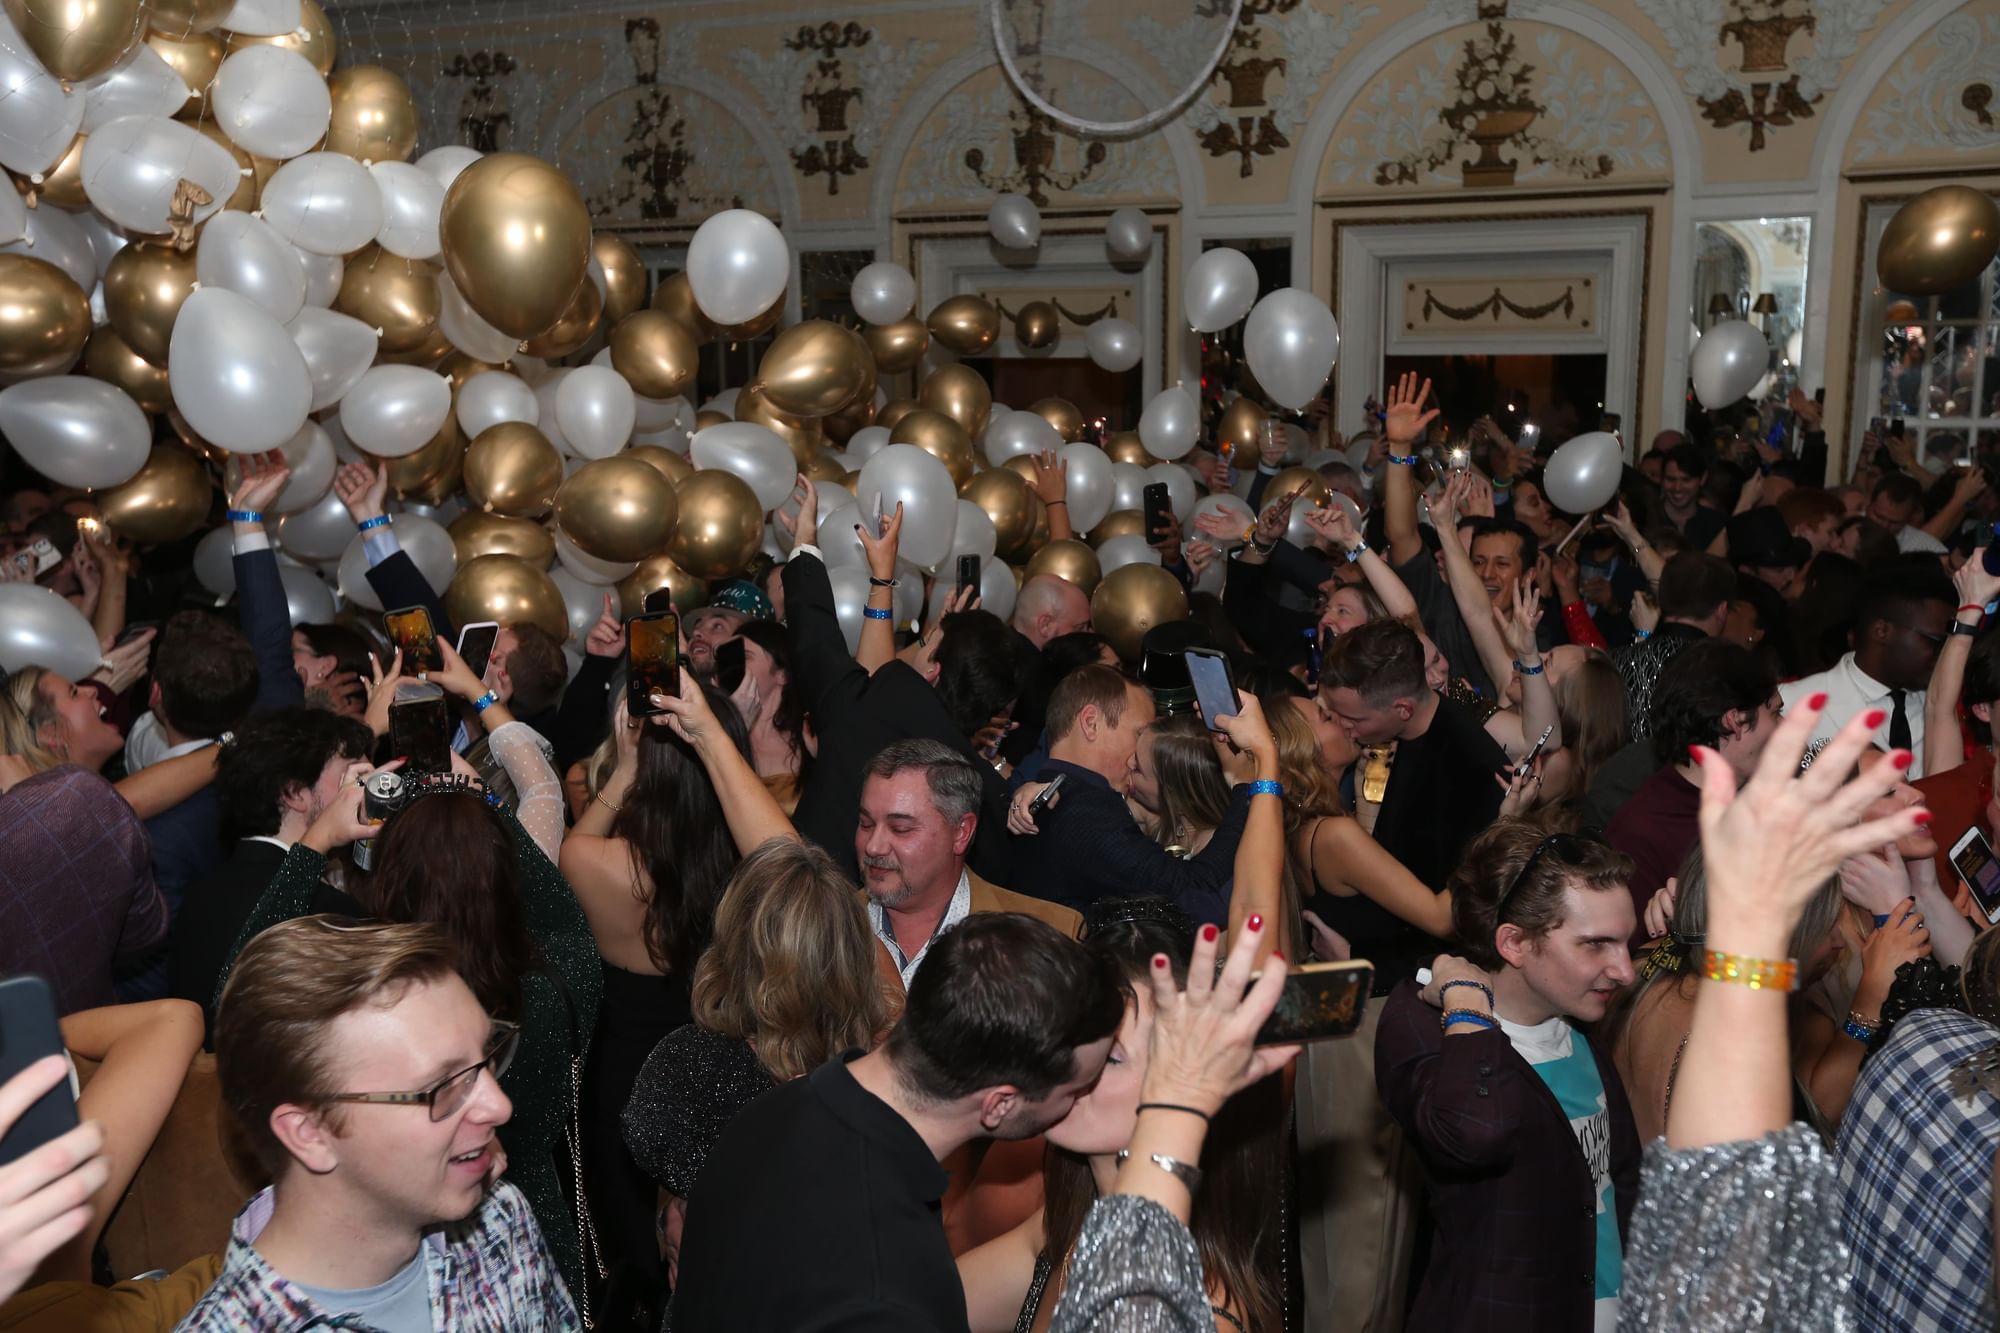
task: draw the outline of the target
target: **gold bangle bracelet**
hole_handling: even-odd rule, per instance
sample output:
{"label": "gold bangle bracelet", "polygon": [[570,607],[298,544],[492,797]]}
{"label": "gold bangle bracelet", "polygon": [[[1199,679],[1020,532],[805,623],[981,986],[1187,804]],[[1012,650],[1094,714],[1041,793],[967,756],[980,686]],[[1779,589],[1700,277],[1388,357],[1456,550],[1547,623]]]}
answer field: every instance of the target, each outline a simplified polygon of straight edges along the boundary
{"label": "gold bangle bracelet", "polygon": [[1798,963],[1794,959],[1776,960],[1756,959],[1709,949],[1703,949],[1703,976],[1709,980],[1746,986],[1754,990],[1772,989],[1789,992],[1798,989]]}
{"label": "gold bangle bracelet", "polygon": [[613,804],[607,800],[599,793],[594,793],[591,799],[612,812],[615,815],[622,813],[621,807]]}

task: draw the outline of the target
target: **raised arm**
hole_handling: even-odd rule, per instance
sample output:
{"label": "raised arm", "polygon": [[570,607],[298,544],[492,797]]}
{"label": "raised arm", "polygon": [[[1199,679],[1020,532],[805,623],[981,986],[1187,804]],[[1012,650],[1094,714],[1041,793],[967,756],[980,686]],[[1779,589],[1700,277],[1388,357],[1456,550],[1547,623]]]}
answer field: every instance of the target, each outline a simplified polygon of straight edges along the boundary
{"label": "raised arm", "polygon": [[[1945,639],[1937,654],[1927,688],[1925,707],[1925,775],[1935,775],[1957,767],[1966,761],[1957,712],[1974,635],[1954,632]],[[1959,624],[1977,627],[1984,621],[1985,607],[2000,597],[2000,578],[1986,573],[1984,559],[1987,549],[1982,547],[1952,576],[1959,606],[1955,619]]]}
{"label": "raised arm", "polygon": [[1550,736],[1545,749],[1551,752],[1561,748],[1564,742],[1558,707],[1538,644],[1537,629],[1544,607],[1531,580],[1521,579],[1516,582],[1513,592],[1513,610],[1502,628],[1511,656],[1509,667],[1520,677],[1522,685],[1521,722],[1525,737],[1524,755],[1547,730]]}
{"label": "raised arm", "polygon": [[1256,936],[1255,964],[1262,965],[1274,950],[1285,949],[1296,959],[1301,953],[1291,935],[1297,933],[1283,910],[1282,886],[1286,861],[1282,793],[1279,789],[1276,745],[1256,694],[1240,692],[1242,712],[1212,720],[1227,735],[1227,746],[1248,757],[1254,767],[1253,783],[1270,785],[1265,792],[1252,787],[1248,809],[1236,849],[1227,924],[1234,940],[1253,917],[1261,921]]}
{"label": "raised arm", "polygon": [[1958,478],[1951,495],[1938,513],[1922,525],[1922,530],[1941,542],[1948,542],[1959,526],[1970,503],[1988,488],[1983,470],[1977,467],[1968,469]]}
{"label": "raised arm", "polygon": [[893,607],[898,547],[904,507],[898,501],[893,513],[882,517],[876,532],[870,533],[871,520],[864,518],[858,529],[869,571],[870,583],[855,659],[871,674],[895,657],[895,625]]}
{"label": "raised arm", "polygon": [[1503,699],[1505,683],[1514,673],[1511,654],[1494,616],[1491,601],[1458,535],[1458,516],[1470,492],[1465,473],[1453,473],[1441,494],[1431,502],[1431,514],[1439,539],[1447,581],[1460,618],[1474,644],[1487,675]]}
{"label": "raised arm", "polygon": [[252,648],[258,664],[257,703],[263,707],[297,706],[305,702],[305,689],[293,664],[292,633],[287,599],[265,523],[265,512],[276,500],[291,477],[280,453],[242,456],[242,477],[229,503],[240,625]]}
{"label": "raised arm", "polygon": [[1072,539],[1075,535],[1066,500],[1066,465],[1056,450],[1048,449],[1033,455],[1032,460],[1035,476],[1030,485],[1037,496],[1042,499],[1049,520],[1051,540]]}
{"label": "raised arm", "polygon": [[1392,619],[1408,621],[1419,616],[1418,604],[1407,585],[1355,529],[1348,511],[1340,504],[1330,504],[1308,514],[1306,520],[1329,551],[1356,564]]}
{"label": "raised arm", "polygon": [[656,723],[667,725],[697,752],[709,777],[739,852],[745,855],[772,838],[798,840],[798,832],[745,755],[735,745],[718,722],[703,692],[691,689],[673,697],[654,695],[654,702],[666,712]]}
{"label": "raised arm", "polygon": [[205,746],[200,750],[160,761],[119,780],[115,788],[141,820],[148,819],[174,807],[214,780],[219,746]]}
{"label": "raised arm", "polygon": [[1650,585],[1656,588],[1665,563],[1664,557],[1639,533],[1622,496],[1616,496],[1611,506],[1602,512],[1603,518],[1632,553],[1636,562]]}
{"label": "raised arm", "polygon": [[1417,486],[1412,463],[1400,460],[1415,457],[1409,452],[1438,413],[1438,409],[1423,410],[1431,392],[1431,382],[1424,378],[1419,389],[1417,375],[1408,372],[1389,391],[1383,430],[1388,449],[1385,482],[1385,520],[1392,564],[1401,566],[1421,553],[1422,546],[1417,509]]}

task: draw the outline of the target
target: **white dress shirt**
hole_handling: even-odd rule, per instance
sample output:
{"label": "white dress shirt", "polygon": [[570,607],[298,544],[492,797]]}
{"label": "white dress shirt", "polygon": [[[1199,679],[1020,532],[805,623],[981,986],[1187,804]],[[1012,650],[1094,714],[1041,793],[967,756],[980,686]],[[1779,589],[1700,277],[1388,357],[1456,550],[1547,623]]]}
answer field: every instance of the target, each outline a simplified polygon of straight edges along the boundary
{"label": "white dress shirt", "polygon": [[971,909],[971,893],[968,873],[963,870],[947,910],[930,936],[914,956],[905,957],[895,935],[888,910],[880,904],[871,902],[869,906],[869,919],[876,935],[885,945],[907,991],[930,947],[940,938],[967,918]]}
{"label": "white dress shirt", "polygon": [[194,752],[215,743],[211,738],[199,738],[177,744],[168,744],[164,727],[154,713],[149,710],[135,722],[129,735],[124,753],[127,773],[136,773],[161,761]]}
{"label": "white dress shirt", "polygon": [[[1890,748],[1889,731],[1894,719],[1889,686],[1880,683],[1856,666],[1854,653],[1848,653],[1831,669],[1779,686],[1780,695],[1787,709],[1796,701],[1825,691],[1829,699],[1817,722],[1812,738],[1815,742],[1830,739],[1852,716],[1876,707],[1891,715],[1873,733],[1873,742],[1885,750]],[[1913,762],[1906,775],[1911,781],[1924,775],[1924,716],[1926,693],[1923,689],[1904,692],[1904,711],[1909,724]]]}
{"label": "white dress shirt", "polygon": [[1935,537],[1916,525],[1906,525],[1895,535],[1899,552],[1905,554],[1915,553],[1936,554],[1943,555],[1946,551],[1946,546]]}

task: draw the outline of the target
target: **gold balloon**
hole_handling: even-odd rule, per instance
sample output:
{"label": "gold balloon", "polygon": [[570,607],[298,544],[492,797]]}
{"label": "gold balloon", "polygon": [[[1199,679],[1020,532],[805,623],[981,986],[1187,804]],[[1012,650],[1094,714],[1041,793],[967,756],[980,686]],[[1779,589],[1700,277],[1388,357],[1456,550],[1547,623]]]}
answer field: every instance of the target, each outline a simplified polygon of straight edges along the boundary
{"label": "gold balloon", "polygon": [[196,281],[194,253],[183,253],[168,245],[142,243],[123,246],[107,265],[103,280],[106,308],[111,324],[134,351],[156,365],[166,365],[172,325]]}
{"label": "gold balloon", "polygon": [[997,553],[1002,559],[1012,557],[1027,541],[1032,532],[1033,521],[1032,494],[1027,485],[1017,474],[1005,468],[996,468],[978,472],[961,488],[961,496],[979,506],[994,524],[997,538]]}
{"label": "gold balloon", "polygon": [[1108,436],[1103,443],[1104,450],[1114,463],[1123,462],[1147,468],[1160,460],[1150,455],[1136,431],[1119,431]]}
{"label": "gold balloon", "polygon": [[973,477],[976,465],[969,436],[960,424],[942,413],[920,408],[903,416],[891,430],[889,442],[915,444],[945,464],[951,475],[954,487],[963,486]]}
{"label": "gold balloon", "polygon": [[455,352],[439,366],[439,372],[452,378],[454,394],[468,381],[479,374],[506,370],[506,366],[480,361],[463,352]]}
{"label": "gold balloon", "polygon": [[636,248],[620,237],[600,233],[593,236],[591,251],[605,277],[604,320],[615,325],[645,307],[647,299],[648,271]]}
{"label": "gold balloon", "polygon": [[1033,526],[1028,540],[1016,554],[1015,560],[1029,560],[1051,544],[1053,537],[1049,519],[1049,510],[1040,497],[1031,491]]}
{"label": "gold balloon", "polygon": [[1026,564],[1025,573],[1029,579],[1042,574],[1053,574],[1070,582],[1089,595],[1098,585],[1101,577],[1101,568],[1094,550],[1084,543],[1073,538],[1047,542]]}
{"label": "gold balloon", "polygon": [[873,424],[892,430],[906,415],[921,408],[920,401],[913,399],[895,399],[890,401],[877,411]]}
{"label": "gold balloon", "polygon": [[1105,575],[1091,596],[1092,628],[1107,639],[1120,657],[1128,662],[1138,660],[1144,635],[1154,626],[1187,618],[1189,608],[1186,593],[1177,579],[1160,566],[1147,563],[1131,563]]}
{"label": "gold balloon", "polygon": [[810,480],[840,483],[847,473],[845,465],[827,449],[819,449],[804,467],[803,474]]}
{"label": "gold balloon", "polygon": [[1124,535],[1145,535],[1144,513],[1141,509],[1112,510],[1088,535],[1089,544],[1095,549],[1100,547],[1112,537]]}
{"label": "gold balloon", "polygon": [[996,340],[999,329],[999,314],[992,304],[975,295],[961,295],[948,298],[933,309],[927,322],[930,335],[947,348],[962,356],[978,355],[988,350]]}
{"label": "gold balloon", "polygon": [[493,514],[528,519],[548,511],[563,480],[562,456],[535,425],[516,421],[491,425],[474,437],[467,449],[463,479],[468,501]]}
{"label": "gold balloon", "polygon": [[711,469],[696,472],[679,485],[681,516],[668,551],[674,562],[692,576],[712,580],[736,577],[759,549],[763,534],[763,514],[756,495],[746,483],[729,473]]}
{"label": "gold balloon", "polygon": [[88,341],[83,356],[83,373],[116,386],[132,397],[142,410],[151,413],[166,412],[173,404],[167,369],[148,362],[131,349],[109,324],[95,328]]}
{"label": "gold balloon", "polygon": [[458,565],[462,567],[478,557],[497,554],[517,557],[537,569],[546,569],[555,560],[555,541],[550,531],[531,518],[511,517],[473,510],[462,514],[450,523],[447,530],[452,539]]}
{"label": "gold balloon", "polygon": [[688,460],[666,448],[655,445],[634,445],[623,451],[622,456],[640,460],[655,468],[675,487],[694,473],[694,468]]}
{"label": "gold balloon", "polygon": [[126,482],[96,494],[99,517],[118,534],[140,545],[176,541],[191,535],[208,519],[213,488],[208,470],[195,454],[175,442],[155,445],[142,469]]}
{"label": "gold balloon", "polygon": [[365,162],[408,160],[418,134],[418,118],[414,98],[402,78],[377,65],[346,66],[326,79],[333,107],[324,150],[343,153]]}
{"label": "gold balloon", "polygon": [[202,30],[183,36],[169,36],[162,29],[149,33],[145,40],[166,62],[190,89],[190,96],[174,114],[184,121],[206,116],[208,105],[208,90],[227,52],[222,37]]}
{"label": "gold balloon", "polygon": [[[301,24],[294,31],[276,36],[257,36],[231,32],[227,38],[227,48],[231,52],[253,45],[272,45],[295,51],[313,64],[323,78],[331,75],[337,52],[336,38],[326,14],[317,0],[302,0]],[[156,0],[154,26],[159,27]]]}
{"label": "gold balloon", "polygon": [[854,332],[828,320],[809,320],[781,331],[764,353],[758,367],[757,384],[766,400],[779,411],[797,418],[814,419],[824,417],[845,407],[867,388],[872,376],[872,365],[865,342]]}
{"label": "gold balloon", "polygon": [[992,393],[985,379],[977,371],[962,365],[951,365],[939,369],[924,380],[919,393],[919,402],[923,408],[940,413],[952,419],[971,437],[978,437],[984,430],[991,413]]}
{"label": "gold balloon", "polygon": [[788,445],[801,469],[809,462],[825,443],[819,419],[800,420],[777,410],[768,400],[757,385],[744,387],[737,396],[735,407],[735,420],[759,424],[769,429]]}
{"label": "gold balloon", "polygon": [[1263,496],[1264,503],[1268,504],[1289,494],[1300,495],[1300,505],[1323,505],[1327,500],[1330,488],[1316,470],[1301,466],[1294,466],[1282,470],[1267,483]]}
{"label": "gold balloon", "polygon": [[180,38],[218,28],[234,4],[234,0],[153,0],[148,19],[152,34]]}
{"label": "gold balloon", "polygon": [[441,215],[440,235],[446,269],[470,306],[493,327],[510,336],[527,340],[548,330],[568,310],[580,284],[586,282],[591,232],[588,212],[575,186],[557,169],[525,153],[490,153],[467,166],[448,188]]}
{"label": "gold balloon", "polygon": [[238,184],[224,204],[223,208],[247,212],[255,210],[261,188],[281,163],[271,159],[254,156],[233,143],[213,119],[205,119],[195,126],[199,133],[224,148],[236,160],[239,169]]}
{"label": "gold balloon", "polygon": [[349,258],[332,308],[382,331],[380,348],[386,353],[414,351],[425,346],[435,331],[441,302],[436,265],[424,261],[401,258],[371,243]]}
{"label": "gold balloon", "polygon": [[639,396],[666,400],[685,393],[694,385],[699,366],[699,344],[692,329],[665,313],[657,310],[643,310],[623,317],[614,328],[609,342],[612,368],[625,378]]}
{"label": "gold balloon", "polygon": [[603,299],[595,284],[586,278],[578,287],[570,305],[556,323],[540,335],[523,343],[521,349],[526,354],[549,359],[561,358],[582,348],[597,330],[603,312]]}
{"label": "gold balloon", "polygon": [[1085,420],[1080,410],[1068,400],[1058,397],[1048,397],[1037,401],[1030,406],[1028,410],[1042,417],[1059,433],[1066,442],[1076,442],[1082,440],[1085,429]]}
{"label": "gold balloon", "polygon": [[873,399],[874,391],[872,385],[867,393],[845,408],[820,420],[823,434],[831,444],[845,445],[855,432],[872,423],[876,414]]}
{"label": "gold balloon", "polygon": [[169,409],[166,415],[168,421],[178,438],[199,458],[208,463],[226,466],[232,456],[231,452],[211,443],[194,431],[178,409]]}
{"label": "gold balloon", "polygon": [[561,642],[569,637],[568,615],[560,592],[547,573],[516,556],[495,554],[481,556],[460,565],[445,594],[446,614],[458,625],[490,621],[502,624],[535,623]]}
{"label": "gold balloon", "polygon": [[146,0],[4,0],[5,11],[39,62],[54,76],[65,83],[88,80],[109,70],[139,41],[146,28],[149,8]]}
{"label": "gold balloon", "polygon": [[59,373],[75,365],[92,327],[87,296],[63,270],[45,261],[18,254],[0,254],[0,373],[18,376],[34,376]]}
{"label": "gold balloon", "polygon": [[24,191],[31,200],[73,210],[89,208],[89,202],[83,188],[82,175],[82,159],[86,135],[78,134],[60,160],[45,172],[39,184],[27,184]]}
{"label": "gold balloon", "polygon": [[1882,283],[1892,291],[1912,295],[1932,295],[1946,293],[1976,281],[2000,250],[2000,209],[1986,192],[1954,183],[1927,190],[1906,202],[1887,223],[1878,247],[1877,270]]}
{"label": "gold balloon", "polygon": [[554,512],[558,527],[586,554],[607,561],[635,561],[662,551],[675,530],[678,506],[674,487],[659,470],[640,460],[615,456],[586,463],[562,483],[555,497]]}
{"label": "gold balloon", "polygon": [[764,312],[740,324],[714,326],[719,337],[735,341],[753,339],[776,327],[783,317],[786,300],[786,294],[782,293]]}
{"label": "gold balloon", "polygon": [[726,423],[734,419],[728,414],[715,409],[697,411],[695,425],[695,431]]}
{"label": "gold balloon", "polygon": [[455,352],[455,347],[441,329],[434,328],[420,346],[404,351],[380,351],[379,360],[386,363],[414,365],[429,368],[437,368]]}
{"label": "gold balloon", "polygon": [[1037,477],[1032,457],[1023,454],[1010,457],[1003,466],[1022,478],[1032,488]]}
{"label": "gold balloon", "polygon": [[1060,315],[1052,303],[1041,301],[1031,301],[1024,304],[1017,313],[1015,321],[1015,339],[1023,349],[1038,350],[1051,346],[1058,338],[1060,331]]}
{"label": "gold balloon", "polygon": [[919,364],[928,348],[931,334],[923,321],[911,317],[884,325],[869,326],[862,334],[881,373],[897,373],[909,370]]}
{"label": "gold balloon", "polygon": [[1253,468],[1262,456],[1262,429],[1269,419],[1269,413],[1261,404],[1248,396],[1236,398],[1222,414],[1216,429],[1216,450],[1240,469]]}
{"label": "gold balloon", "polygon": [[716,336],[717,328],[699,309],[685,273],[678,273],[661,281],[652,297],[651,308],[679,321],[695,334],[698,340],[706,341]]}
{"label": "gold balloon", "polygon": [[673,606],[685,615],[706,604],[707,584],[684,570],[667,555],[661,554],[642,560],[632,574],[617,584],[622,615],[628,618],[642,612],[647,594],[663,588],[670,590]]}
{"label": "gold balloon", "polygon": [[401,498],[436,504],[460,486],[466,448],[454,414],[448,416],[437,434],[417,450],[401,457],[375,460],[387,465],[388,482],[392,492]]}

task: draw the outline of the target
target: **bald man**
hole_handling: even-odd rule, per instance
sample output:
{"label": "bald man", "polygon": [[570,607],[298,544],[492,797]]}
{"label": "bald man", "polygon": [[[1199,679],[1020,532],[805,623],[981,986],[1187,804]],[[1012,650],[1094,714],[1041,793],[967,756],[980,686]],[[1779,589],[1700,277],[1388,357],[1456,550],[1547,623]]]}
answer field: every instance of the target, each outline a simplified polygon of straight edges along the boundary
{"label": "bald man", "polygon": [[1090,627],[1091,612],[1089,599],[1076,585],[1056,575],[1040,574],[1026,581],[1017,598],[1011,622],[1012,626],[1037,654],[1051,639]]}

